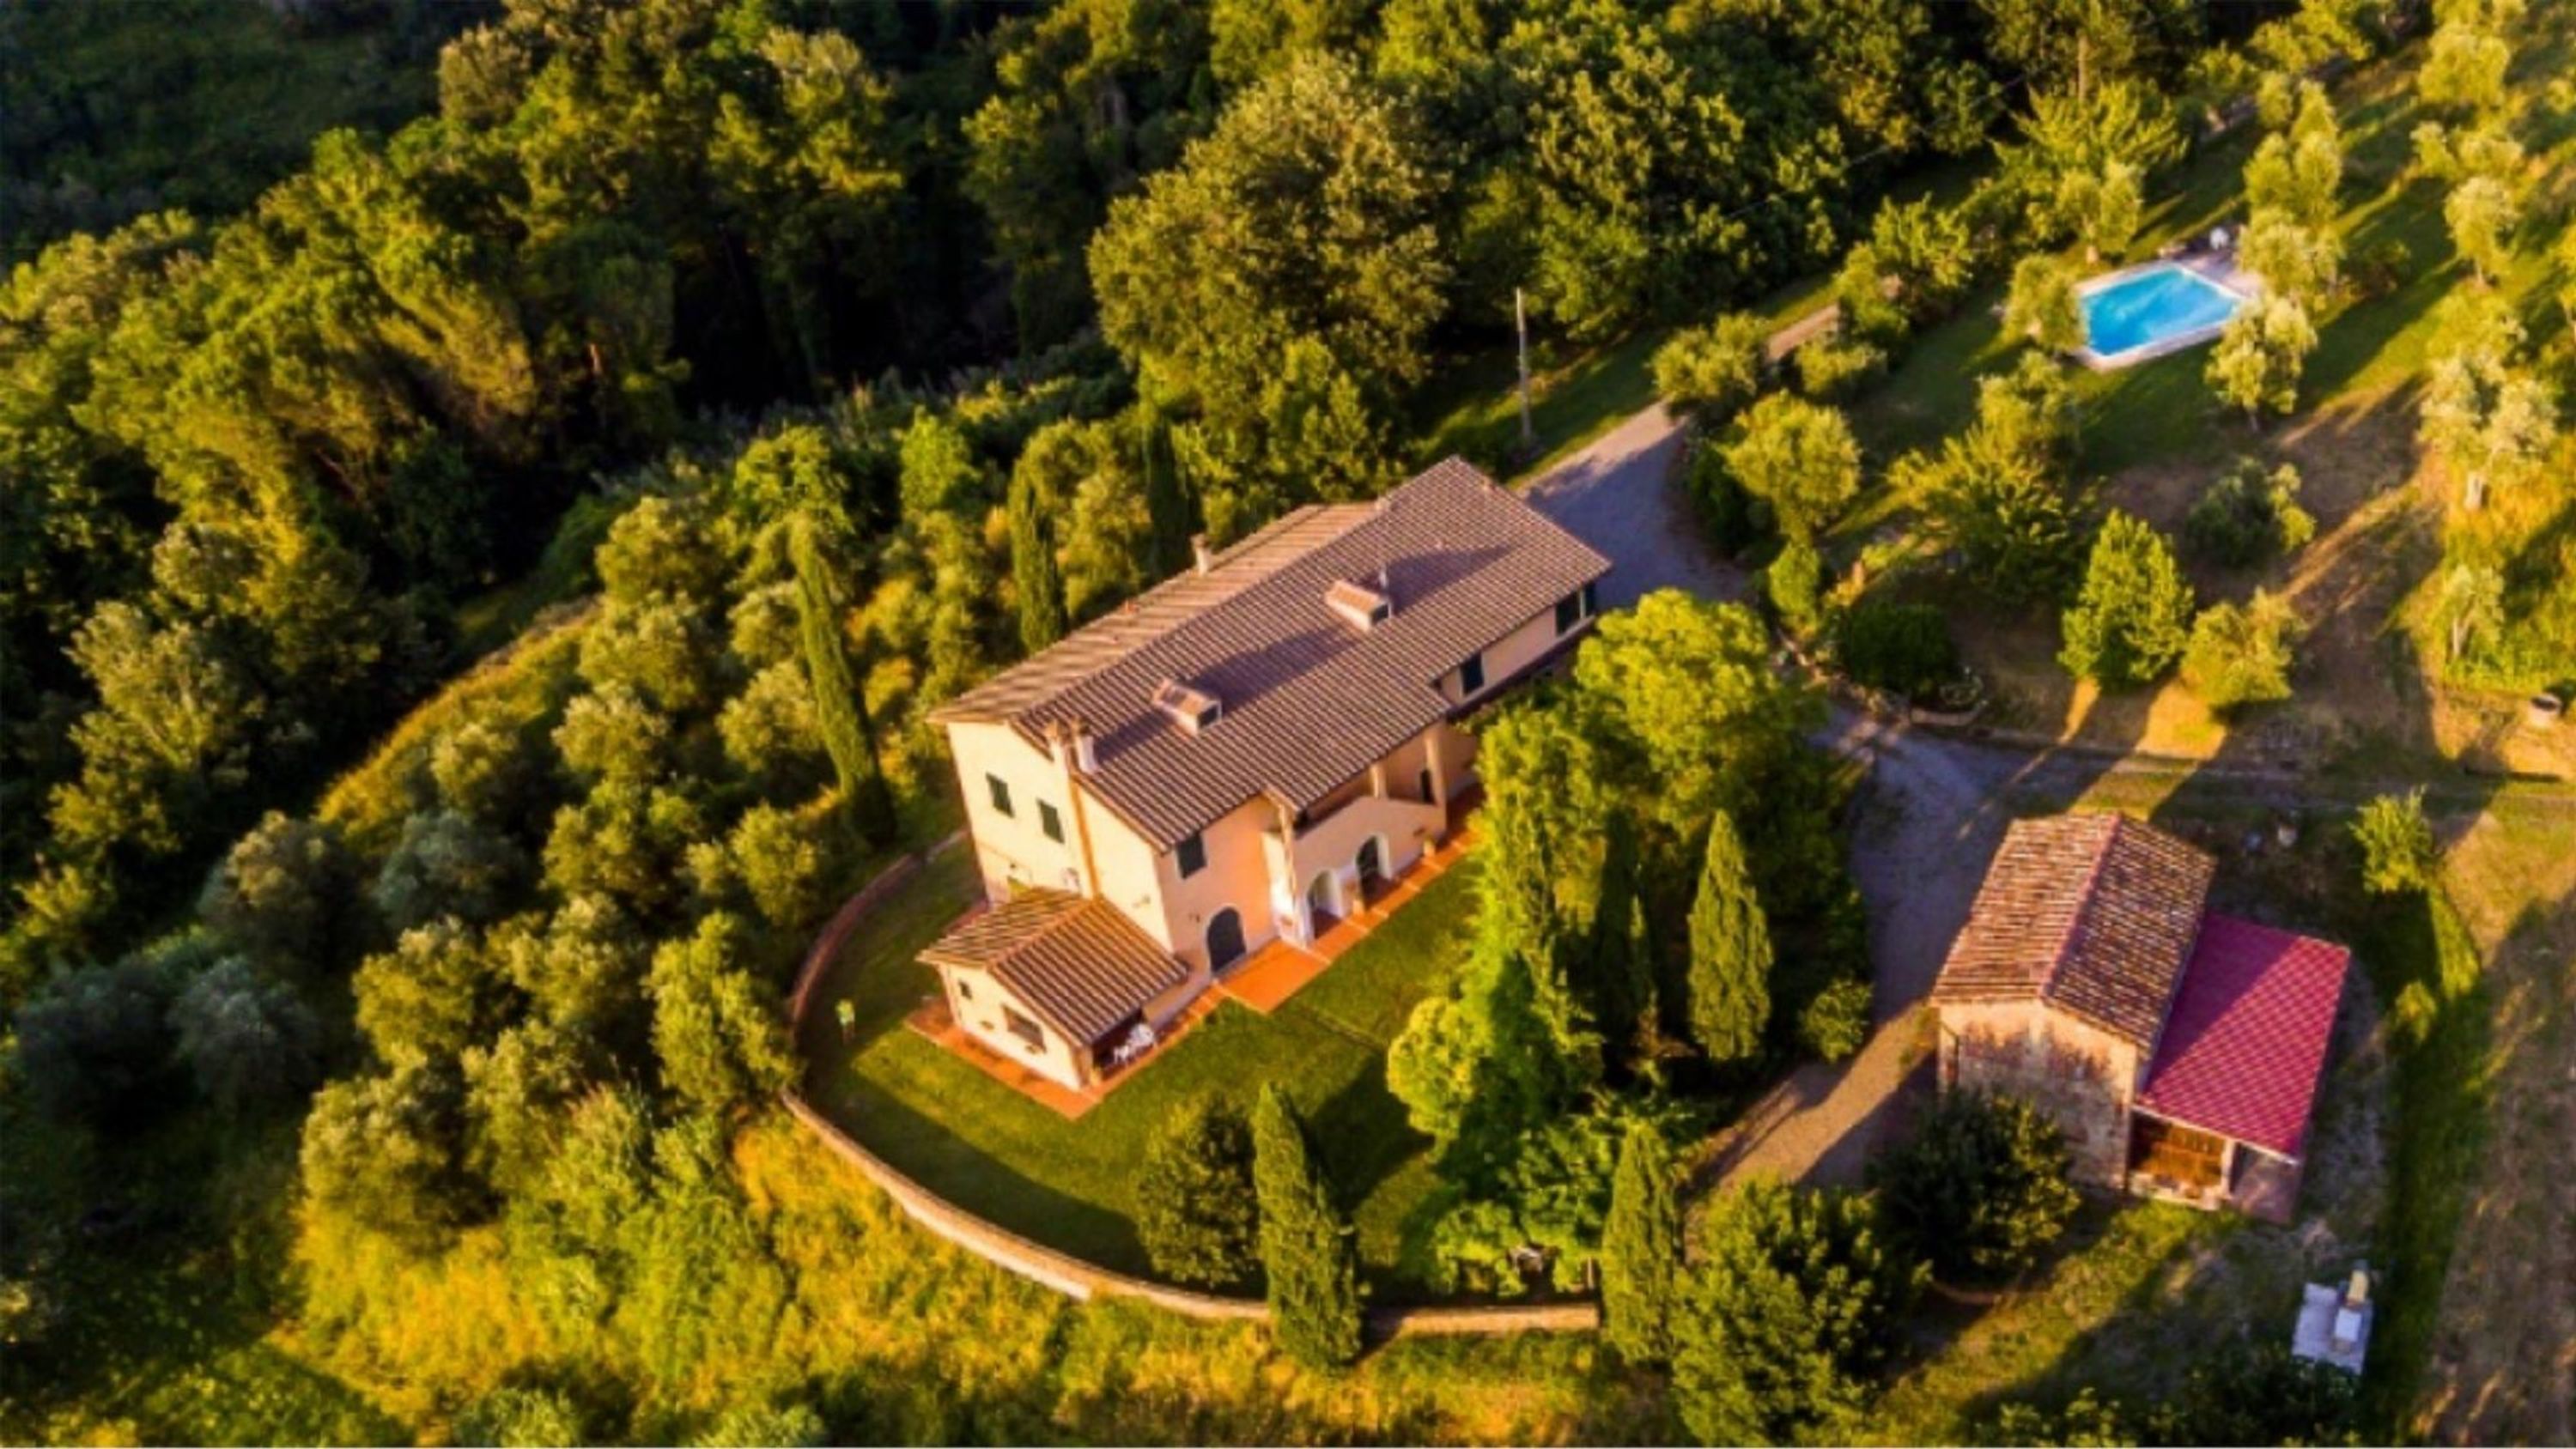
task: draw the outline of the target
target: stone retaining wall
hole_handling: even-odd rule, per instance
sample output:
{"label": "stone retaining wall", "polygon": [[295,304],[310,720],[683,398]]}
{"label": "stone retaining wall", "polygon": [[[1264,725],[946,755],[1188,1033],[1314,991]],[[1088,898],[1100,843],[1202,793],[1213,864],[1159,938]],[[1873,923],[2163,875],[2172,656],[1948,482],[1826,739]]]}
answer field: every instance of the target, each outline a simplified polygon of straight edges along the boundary
{"label": "stone retaining wall", "polygon": [[[1264,1301],[1200,1293],[1121,1274],[1014,1234],[940,1197],[868,1150],[791,1088],[780,1095],[789,1112],[839,1158],[888,1195],[909,1218],[932,1234],[1012,1273],[1084,1302],[1096,1296],[1136,1299],[1190,1318],[1218,1321],[1267,1321],[1270,1312]],[[1599,1327],[1599,1310],[1591,1301],[1534,1305],[1381,1308],[1369,1312],[1370,1330],[1379,1338],[1536,1332],[1591,1332]],[[844,903],[818,935],[801,966],[789,1001],[791,1028],[800,1028],[816,984],[871,907],[920,871],[926,856],[907,855],[887,868]],[[956,842],[953,836],[928,852],[935,855]]]}

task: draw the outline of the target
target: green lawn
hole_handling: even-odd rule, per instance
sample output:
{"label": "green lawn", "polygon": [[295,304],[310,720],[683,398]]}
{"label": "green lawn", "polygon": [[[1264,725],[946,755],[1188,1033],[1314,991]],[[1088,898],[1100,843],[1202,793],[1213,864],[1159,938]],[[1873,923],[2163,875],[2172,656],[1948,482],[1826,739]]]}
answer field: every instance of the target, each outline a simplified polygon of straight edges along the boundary
{"label": "green lawn", "polygon": [[1131,1221],[1131,1187],[1145,1144],[1184,1102],[1211,1092],[1246,1102],[1265,1084],[1283,1085],[1307,1113],[1335,1183],[1354,1207],[1365,1264],[1386,1295],[1422,1286],[1402,1265],[1433,1179],[1419,1138],[1384,1085],[1384,1051],[1416,1002],[1444,982],[1462,947],[1472,899],[1473,857],[1445,875],[1269,1018],[1228,1001],[1079,1120],[1069,1122],[904,1028],[902,1016],[936,989],[933,974],[913,958],[972,900],[976,885],[971,855],[952,849],[894,896],[858,932],[819,990],[820,1002],[849,999],[858,1019],[855,1050],[841,1044],[827,1004],[814,1011],[805,1035],[814,1102],[875,1152],[931,1189],[1007,1228],[1124,1272],[1149,1270]]}
{"label": "green lawn", "polygon": [[2387,1221],[2378,1261],[2388,1280],[2364,1397],[2376,1435],[2408,1439],[2435,1346],[2444,1286],[2468,1191],[2481,1177],[2491,1081],[2490,1016],[2478,951],[2447,895],[2440,890],[2377,904],[2355,945],[2380,1000],[2389,1004],[2397,1061]]}

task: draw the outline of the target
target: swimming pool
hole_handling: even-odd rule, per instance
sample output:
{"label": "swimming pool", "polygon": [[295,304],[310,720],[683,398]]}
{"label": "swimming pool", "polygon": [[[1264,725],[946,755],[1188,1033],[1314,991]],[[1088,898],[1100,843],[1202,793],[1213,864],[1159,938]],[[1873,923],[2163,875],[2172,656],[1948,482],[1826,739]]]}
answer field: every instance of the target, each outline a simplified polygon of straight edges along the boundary
{"label": "swimming pool", "polygon": [[2096,279],[2078,288],[2088,336],[2082,359],[2094,367],[2117,367],[2184,348],[2215,337],[2246,300],[2241,294],[2181,265],[2161,263]]}

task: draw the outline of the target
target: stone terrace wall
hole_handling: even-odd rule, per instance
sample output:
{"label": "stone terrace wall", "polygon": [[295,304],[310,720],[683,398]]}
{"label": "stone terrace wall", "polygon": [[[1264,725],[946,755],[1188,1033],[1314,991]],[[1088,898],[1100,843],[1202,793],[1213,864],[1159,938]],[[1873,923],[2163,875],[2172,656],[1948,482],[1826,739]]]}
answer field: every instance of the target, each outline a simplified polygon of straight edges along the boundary
{"label": "stone terrace wall", "polygon": [[[1084,1302],[1096,1296],[1138,1299],[1180,1315],[1203,1320],[1266,1321],[1270,1314],[1265,1301],[1193,1292],[1125,1275],[1029,1240],[975,1215],[932,1192],[868,1150],[791,1089],[780,1094],[786,1109],[833,1153],[894,1200],[906,1215],[929,1232],[1006,1270]],[[1589,1332],[1599,1327],[1599,1309],[1591,1302],[1528,1305],[1384,1308],[1370,1311],[1370,1328],[1379,1337],[1507,1334],[1532,1331]],[[791,1028],[800,1028],[814,987],[870,907],[912,878],[927,857],[907,856],[881,872],[838,910],[808,952],[790,998]],[[934,856],[957,842],[954,835],[928,852]]]}

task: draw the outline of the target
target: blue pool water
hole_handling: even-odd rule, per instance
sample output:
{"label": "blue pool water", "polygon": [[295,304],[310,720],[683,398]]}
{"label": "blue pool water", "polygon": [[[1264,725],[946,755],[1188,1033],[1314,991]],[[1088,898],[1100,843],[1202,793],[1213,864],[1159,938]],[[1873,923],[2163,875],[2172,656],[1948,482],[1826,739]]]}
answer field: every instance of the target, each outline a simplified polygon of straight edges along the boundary
{"label": "blue pool water", "polygon": [[2153,267],[2081,298],[2089,346],[2106,359],[2180,335],[2225,324],[2243,303],[2238,296],[2183,267]]}

